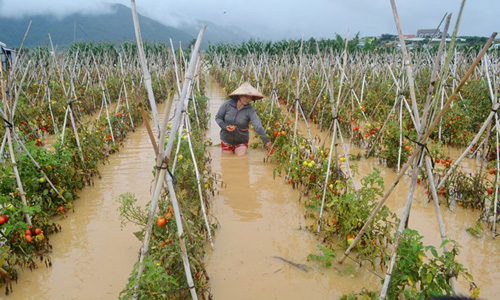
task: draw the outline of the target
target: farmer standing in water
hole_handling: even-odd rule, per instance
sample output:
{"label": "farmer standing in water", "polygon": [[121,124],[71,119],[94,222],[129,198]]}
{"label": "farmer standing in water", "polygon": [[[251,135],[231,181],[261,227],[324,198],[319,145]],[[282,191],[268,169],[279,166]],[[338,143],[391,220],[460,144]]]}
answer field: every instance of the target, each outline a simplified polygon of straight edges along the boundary
{"label": "farmer standing in water", "polygon": [[263,144],[269,149],[272,143],[267,139],[265,131],[257,114],[250,103],[255,100],[263,99],[263,95],[249,83],[245,82],[229,95],[230,99],[221,105],[215,118],[217,123],[221,128],[220,136],[221,140],[221,147],[223,151],[230,151],[238,155],[243,155],[247,153],[249,138],[249,124],[252,124],[262,140]]}

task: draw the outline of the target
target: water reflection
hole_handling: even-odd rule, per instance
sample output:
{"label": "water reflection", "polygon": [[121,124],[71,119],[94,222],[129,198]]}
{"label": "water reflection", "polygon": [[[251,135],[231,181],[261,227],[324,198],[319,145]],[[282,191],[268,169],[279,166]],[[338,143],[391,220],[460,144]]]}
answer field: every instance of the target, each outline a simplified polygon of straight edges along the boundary
{"label": "water reflection", "polygon": [[260,211],[262,206],[258,196],[259,192],[258,187],[251,183],[250,179],[252,170],[250,167],[251,153],[239,157],[229,153],[223,153],[221,156],[221,167],[222,179],[228,188],[221,191],[221,195],[224,199],[224,203],[230,207],[231,207],[234,213],[239,216],[239,220],[247,222],[262,218],[262,215]]}

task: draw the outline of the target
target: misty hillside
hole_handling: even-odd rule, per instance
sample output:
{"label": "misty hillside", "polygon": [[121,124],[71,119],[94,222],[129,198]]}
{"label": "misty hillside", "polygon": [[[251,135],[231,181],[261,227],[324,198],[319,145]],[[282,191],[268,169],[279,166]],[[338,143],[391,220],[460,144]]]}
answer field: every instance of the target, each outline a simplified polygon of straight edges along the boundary
{"label": "misty hillside", "polygon": [[[50,45],[48,34],[50,34],[55,47],[65,47],[74,41],[119,43],[125,41],[135,41],[135,36],[131,12],[129,7],[119,4],[113,4],[112,14],[92,15],[72,14],[60,19],[52,16],[36,16],[17,19],[0,18],[0,41],[5,43],[10,47],[19,47],[31,19],[32,25],[24,47],[30,47]],[[203,44],[204,48],[210,43],[214,44],[220,42],[238,43],[250,39],[251,35],[238,28],[225,28],[212,23],[199,21],[198,26],[192,26],[184,28],[176,28],[164,25],[156,21],[139,14],[139,20],[142,37],[144,42],[168,42],[171,37],[176,45],[180,41],[186,46],[191,40],[196,38],[199,30],[203,24],[207,25]]]}

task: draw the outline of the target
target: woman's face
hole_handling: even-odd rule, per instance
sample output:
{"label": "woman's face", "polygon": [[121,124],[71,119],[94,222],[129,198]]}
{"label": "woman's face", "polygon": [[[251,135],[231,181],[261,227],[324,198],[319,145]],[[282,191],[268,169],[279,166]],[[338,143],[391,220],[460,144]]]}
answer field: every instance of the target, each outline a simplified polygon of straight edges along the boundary
{"label": "woman's face", "polygon": [[244,105],[246,105],[252,102],[253,98],[250,96],[245,95],[241,95],[240,97],[239,95],[239,101]]}

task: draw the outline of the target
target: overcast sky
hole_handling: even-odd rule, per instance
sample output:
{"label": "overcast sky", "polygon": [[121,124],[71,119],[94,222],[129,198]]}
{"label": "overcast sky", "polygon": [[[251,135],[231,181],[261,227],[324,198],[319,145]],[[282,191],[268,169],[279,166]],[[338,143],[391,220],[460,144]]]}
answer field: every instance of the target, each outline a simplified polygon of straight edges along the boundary
{"label": "overcast sky", "polygon": [[[360,36],[378,36],[384,33],[396,34],[395,25],[389,0],[309,0],[305,1],[275,0],[154,0],[135,0],[139,13],[166,24],[178,27],[184,23],[189,23],[196,19],[211,21],[219,25],[235,25],[261,39],[275,39],[303,37],[332,38],[337,33],[345,37],[349,29],[351,38],[355,33],[360,32]],[[0,0],[0,17],[27,16],[41,14],[49,14],[59,17],[76,12],[97,14],[109,11],[109,3],[122,3],[130,8],[130,1],[121,0]],[[453,12],[452,29],[462,0],[396,0],[404,34],[416,33],[417,29],[430,29],[436,27],[446,12]],[[459,35],[467,35],[490,36],[492,32],[500,30],[500,0],[469,0],[466,4],[460,28]]]}

